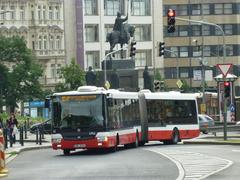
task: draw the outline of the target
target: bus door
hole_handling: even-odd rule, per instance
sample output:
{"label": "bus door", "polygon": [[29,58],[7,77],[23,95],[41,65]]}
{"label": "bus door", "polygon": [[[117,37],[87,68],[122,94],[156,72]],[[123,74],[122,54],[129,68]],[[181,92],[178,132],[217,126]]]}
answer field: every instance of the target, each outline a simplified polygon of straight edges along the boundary
{"label": "bus door", "polygon": [[140,92],[139,92],[138,96],[139,100],[139,107],[140,113],[141,129],[141,133],[142,133],[141,137],[141,141],[144,142],[148,142],[148,122],[147,109],[145,97],[144,93]]}

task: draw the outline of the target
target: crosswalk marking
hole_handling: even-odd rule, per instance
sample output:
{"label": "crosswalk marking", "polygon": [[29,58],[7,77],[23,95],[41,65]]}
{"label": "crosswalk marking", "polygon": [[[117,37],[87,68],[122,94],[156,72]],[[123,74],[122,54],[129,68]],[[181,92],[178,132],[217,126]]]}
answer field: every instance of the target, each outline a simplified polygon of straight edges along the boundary
{"label": "crosswalk marking", "polygon": [[158,153],[168,158],[174,162],[177,166],[179,170],[180,175],[179,175],[178,179],[191,180],[196,180],[203,179],[207,177],[223,170],[231,166],[233,163],[232,161],[213,156],[206,155],[194,152],[188,152],[176,150],[166,150],[154,147],[155,148],[145,148],[145,150],[148,150],[153,152]]}
{"label": "crosswalk marking", "polygon": [[240,150],[236,150],[234,149],[231,151],[236,152],[240,152]]}

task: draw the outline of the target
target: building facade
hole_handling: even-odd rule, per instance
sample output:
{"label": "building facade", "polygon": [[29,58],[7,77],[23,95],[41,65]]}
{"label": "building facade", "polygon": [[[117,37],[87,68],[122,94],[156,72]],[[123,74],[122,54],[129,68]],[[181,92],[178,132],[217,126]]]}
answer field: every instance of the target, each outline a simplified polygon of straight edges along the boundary
{"label": "building facade", "polygon": [[[216,90],[217,82],[212,78],[221,73],[216,66],[216,64],[221,64],[230,63],[234,65],[230,72],[238,77],[240,74],[240,48],[239,44],[240,32],[239,20],[240,16],[240,0],[163,0],[164,32],[164,38],[166,49],[170,50],[172,53],[165,53],[164,64],[165,70],[164,72],[166,81],[168,86],[173,88],[177,87],[176,83],[178,79],[185,79],[189,86],[197,88],[201,86],[202,73],[201,72],[203,67],[205,70],[205,82],[207,86],[207,90]],[[176,12],[176,17],[195,20],[202,20],[204,21],[218,24],[223,30],[225,34],[224,39],[220,30],[216,26],[202,25],[176,20],[176,31],[173,33],[167,33],[167,17],[166,17],[168,9],[174,9]],[[239,90],[240,82],[238,79],[235,83],[235,92],[239,97]],[[226,58],[223,57],[223,46],[224,40],[226,45]],[[206,63],[204,67],[200,64],[203,59]]]}
{"label": "building facade", "polygon": [[[125,17],[128,13],[128,23],[135,26],[135,33],[134,38],[137,42],[136,49],[137,49],[135,59],[135,70],[138,74],[138,83],[141,89],[143,86],[143,82],[142,73],[145,66],[148,66],[151,71],[156,68],[163,68],[163,58],[158,56],[158,43],[163,41],[162,14],[162,0],[86,0],[64,0],[65,12],[65,28],[66,32],[65,34],[67,43],[66,52],[67,60],[75,57],[77,61],[86,71],[90,65],[96,71],[101,71],[102,69],[101,64],[110,49],[109,43],[106,42],[106,34],[112,31],[116,16],[118,11]],[[125,60],[129,58],[129,52],[125,51],[124,56]],[[118,52],[115,57],[117,59],[121,59]],[[121,48],[118,45],[115,50]],[[71,19],[75,15],[75,19]]]}
{"label": "building facade", "polygon": [[44,70],[43,76],[40,81],[44,88],[54,88],[55,84],[61,81],[57,74],[57,70],[62,67],[66,64],[65,57],[64,27],[64,11],[63,0],[1,0],[0,3],[0,35],[7,36],[7,37],[17,35],[22,37],[26,40],[28,48],[32,49]]}

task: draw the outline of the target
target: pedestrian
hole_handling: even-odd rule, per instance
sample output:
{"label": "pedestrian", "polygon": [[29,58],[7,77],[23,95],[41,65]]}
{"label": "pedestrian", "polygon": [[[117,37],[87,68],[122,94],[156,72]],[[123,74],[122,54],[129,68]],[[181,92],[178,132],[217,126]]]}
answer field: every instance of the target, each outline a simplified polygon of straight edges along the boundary
{"label": "pedestrian", "polygon": [[7,125],[9,138],[10,142],[14,143],[16,142],[16,138],[17,130],[18,122],[14,114],[12,113],[10,117],[7,121]]}

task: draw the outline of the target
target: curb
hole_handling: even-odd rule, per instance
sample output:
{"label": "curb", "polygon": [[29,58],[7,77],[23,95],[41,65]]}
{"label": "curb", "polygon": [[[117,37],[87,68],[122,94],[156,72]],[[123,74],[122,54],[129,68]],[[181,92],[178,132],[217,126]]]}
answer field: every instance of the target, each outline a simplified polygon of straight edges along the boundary
{"label": "curb", "polygon": [[240,143],[225,142],[219,141],[183,141],[183,144],[199,144],[214,145],[240,145]]}

